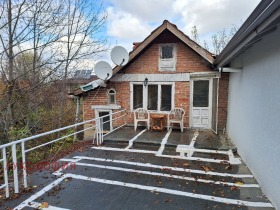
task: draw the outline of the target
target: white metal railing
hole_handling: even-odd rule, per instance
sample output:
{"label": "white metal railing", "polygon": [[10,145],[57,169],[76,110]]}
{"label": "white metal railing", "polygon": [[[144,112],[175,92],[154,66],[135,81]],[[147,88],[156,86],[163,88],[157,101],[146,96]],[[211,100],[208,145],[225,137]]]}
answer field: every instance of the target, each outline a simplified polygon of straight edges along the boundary
{"label": "white metal railing", "polygon": [[[2,157],[0,160],[0,165],[2,162],[4,177],[4,183],[0,185],[0,189],[5,188],[6,198],[10,195],[8,170],[9,170],[7,158],[7,148],[11,147],[12,157],[13,178],[14,188],[14,193],[19,193],[19,180],[17,158],[17,153],[16,149],[19,144],[20,146],[22,163],[22,167],[23,183],[24,188],[27,188],[27,174],[26,157],[26,153],[47,145],[57,142],[61,140],[85,131],[91,129],[95,129],[95,140],[97,145],[102,144],[104,135],[103,130],[103,124],[112,121],[123,118],[125,119],[126,114],[126,110],[121,110],[116,112],[90,120],[78,123],[61,128],[50,131],[25,138],[8,143],[0,146],[0,150],[2,151]],[[88,127],[84,129],[55,139],[28,149],[25,149],[26,142],[42,137],[62,131],[72,128],[77,128],[77,126],[82,125],[89,123],[92,123],[95,122],[95,125]],[[109,132],[110,133],[123,126],[126,125],[126,120],[124,120],[124,123]],[[110,120],[108,121],[104,122],[104,118],[109,116]],[[120,116],[116,116],[118,114]]]}

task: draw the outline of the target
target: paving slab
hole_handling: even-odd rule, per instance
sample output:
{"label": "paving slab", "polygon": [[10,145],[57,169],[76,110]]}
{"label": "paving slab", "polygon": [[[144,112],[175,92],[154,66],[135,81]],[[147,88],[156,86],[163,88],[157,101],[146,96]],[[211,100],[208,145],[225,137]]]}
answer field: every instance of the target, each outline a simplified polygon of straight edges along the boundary
{"label": "paving slab", "polygon": [[145,127],[141,127],[139,126],[136,131],[135,131],[133,127],[123,127],[105,136],[104,139],[105,143],[106,141],[119,142],[127,142],[133,138],[135,136],[145,129]]}
{"label": "paving slab", "polygon": [[146,143],[151,144],[160,145],[164,137],[166,136],[167,132],[168,131],[147,131],[145,132],[137,138],[134,142],[135,144],[140,143]]}
{"label": "paving slab", "polygon": [[199,134],[196,139],[195,146],[196,148],[203,149],[225,150],[227,150],[231,149],[236,150],[236,148],[224,134],[216,134],[211,130],[199,130]]}
{"label": "paving slab", "polygon": [[[160,147],[154,144],[133,144],[132,149],[124,149],[129,142],[122,143],[110,141],[99,147],[94,146],[85,150],[72,153],[60,161],[60,165],[73,161],[72,170],[65,168],[55,175],[50,171],[39,171],[29,176],[29,185],[38,187],[32,192],[28,193],[17,199],[5,202],[5,208],[13,208],[25,201],[38,203],[45,202],[54,207],[66,209],[145,209],[219,209],[238,209],[263,210],[274,209],[264,195],[256,180],[244,163],[233,165],[222,162],[210,162],[197,160],[180,159],[175,147],[165,147],[161,156],[155,153]],[[163,138],[167,132],[148,132],[143,140],[155,135],[156,142]],[[222,158],[212,154],[200,153],[200,157],[209,159]],[[186,136],[191,134],[186,132],[182,134],[176,133],[172,138],[176,136]],[[34,192],[43,192],[39,195],[34,197]],[[35,209],[29,207],[27,202],[26,209]],[[46,191],[41,190],[47,186]],[[153,154],[146,153],[153,152]]]}
{"label": "paving slab", "polygon": [[177,146],[178,144],[182,144],[186,145],[190,144],[192,139],[194,135],[194,130],[184,130],[184,132],[182,132],[179,130],[172,130],[172,131],[168,139],[167,144],[168,145],[173,146]]}

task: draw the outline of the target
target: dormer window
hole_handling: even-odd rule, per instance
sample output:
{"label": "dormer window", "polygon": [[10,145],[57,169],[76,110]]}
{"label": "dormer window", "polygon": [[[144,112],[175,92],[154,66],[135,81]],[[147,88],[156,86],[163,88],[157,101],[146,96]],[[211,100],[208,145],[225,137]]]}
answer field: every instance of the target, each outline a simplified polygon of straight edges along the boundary
{"label": "dormer window", "polygon": [[110,89],[108,92],[108,104],[116,104],[116,91],[114,89]]}
{"label": "dormer window", "polygon": [[161,44],[159,48],[160,53],[159,62],[159,71],[175,71],[176,69],[176,59],[177,61],[176,54],[176,45],[174,44]]}

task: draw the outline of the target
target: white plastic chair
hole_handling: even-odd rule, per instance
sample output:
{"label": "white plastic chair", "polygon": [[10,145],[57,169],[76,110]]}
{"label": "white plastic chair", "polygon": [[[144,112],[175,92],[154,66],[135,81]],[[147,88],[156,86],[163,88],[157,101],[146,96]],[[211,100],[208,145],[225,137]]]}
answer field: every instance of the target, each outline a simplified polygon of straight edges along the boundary
{"label": "white plastic chair", "polygon": [[184,123],[184,119],[185,111],[181,108],[175,108],[173,109],[169,112],[167,120],[168,120],[167,125],[168,130],[170,129],[172,122],[173,124],[175,123],[180,124],[181,132],[183,132]]}
{"label": "white plastic chair", "polygon": [[138,122],[146,122],[147,124],[148,131],[150,128],[150,116],[147,110],[142,108],[139,108],[135,110],[134,113],[134,127],[135,131],[136,131],[138,124]]}

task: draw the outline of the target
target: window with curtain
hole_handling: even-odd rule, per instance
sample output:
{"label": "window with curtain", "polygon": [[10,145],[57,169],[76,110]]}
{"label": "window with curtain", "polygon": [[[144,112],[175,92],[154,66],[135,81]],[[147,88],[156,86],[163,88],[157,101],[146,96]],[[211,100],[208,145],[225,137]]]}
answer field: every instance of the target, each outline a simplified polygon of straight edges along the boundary
{"label": "window with curtain", "polygon": [[148,104],[147,102],[148,106],[147,109],[150,110],[158,110],[158,85],[148,85],[148,98],[147,100]]}
{"label": "window with curtain", "polygon": [[172,86],[170,85],[161,85],[161,111],[170,111],[171,109],[172,92]]}
{"label": "window with curtain", "polygon": [[172,100],[174,100],[172,94],[173,85],[169,84],[149,84],[145,87],[144,85],[137,84],[133,84],[133,91],[132,89],[133,94],[132,99],[133,97],[133,109],[142,108],[144,108],[151,111],[170,111],[172,108]]}
{"label": "window with curtain", "polygon": [[138,85],[134,84],[133,87],[133,109],[142,108],[143,106],[143,85]]}

